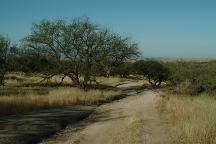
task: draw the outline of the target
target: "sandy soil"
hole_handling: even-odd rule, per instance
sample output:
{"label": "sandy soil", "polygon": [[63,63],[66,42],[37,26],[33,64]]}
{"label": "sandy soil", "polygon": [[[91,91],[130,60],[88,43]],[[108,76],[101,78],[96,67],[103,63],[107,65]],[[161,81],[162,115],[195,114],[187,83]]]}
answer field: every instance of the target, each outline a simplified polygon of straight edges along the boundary
{"label": "sandy soil", "polygon": [[[105,104],[97,108],[95,112],[84,122],[86,124],[81,128],[69,128],[60,134],[53,138],[44,142],[44,143],[69,144],[166,144],[168,143],[165,130],[166,124],[161,121],[155,108],[155,99],[159,94],[150,90],[141,93],[137,95],[130,96],[118,101],[112,102],[114,103]],[[135,86],[135,84],[126,83],[117,87],[124,89],[131,86]]]}

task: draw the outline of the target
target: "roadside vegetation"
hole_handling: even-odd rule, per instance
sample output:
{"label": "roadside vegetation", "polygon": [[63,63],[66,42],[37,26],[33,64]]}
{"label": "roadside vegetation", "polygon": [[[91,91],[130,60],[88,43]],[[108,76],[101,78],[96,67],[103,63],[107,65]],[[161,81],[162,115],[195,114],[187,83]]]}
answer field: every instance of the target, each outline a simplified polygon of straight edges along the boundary
{"label": "roadside vegetation", "polygon": [[173,62],[165,62],[164,64],[169,68],[170,74],[168,84],[169,86],[163,89],[163,93],[161,97],[157,100],[157,107],[161,115],[161,117],[170,123],[170,130],[169,134],[172,143],[177,144],[187,144],[191,143],[214,144],[216,143],[216,114],[215,116],[216,108],[216,98],[215,93],[216,75],[216,68],[215,70],[216,62],[214,61],[199,61],[201,62],[193,61],[177,61]]}
{"label": "roadside vegetation", "polygon": [[169,94],[164,97],[159,98],[157,102],[157,107],[163,118],[170,123],[171,126],[169,133],[168,133],[173,144],[187,144],[191,143],[198,144],[215,144],[216,142],[216,117],[215,113],[216,109],[216,100],[215,96],[214,96],[206,94],[199,95],[201,96],[192,97],[189,95],[169,95]]}
{"label": "roadside vegetation", "polygon": [[166,82],[168,80],[169,74],[169,69],[160,62],[159,61],[151,60],[139,60],[141,61],[137,61],[134,65],[135,73],[140,75],[144,76],[153,87],[157,87],[161,85],[162,82]]}
{"label": "roadside vegetation", "polygon": [[[184,85],[186,89],[187,86],[189,90],[190,88],[191,90],[191,94],[196,94],[208,91],[210,92],[215,90],[216,88],[216,61],[212,60],[213,61],[182,61],[166,62],[165,65],[169,68],[170,72],[169,81],[172,86],[177,86],[175,87],[181,86],[183,89]],[[184,93],[184,90],[182,89],[179,90],[180,93]]]}
{"label": "roadside vegetation", "polygon": [[47,90],[46,91],[47,94],[39,93],[41,92],[35,93],[27,93],[24,95],[3,96],[0,96],[0,113],[3,114],[13,114],[27,112],[29,111],[43,109],[48,108],[52,108],[68,106],[77,105],[97,105],[105,102],[109,102],[121,96],[120,92],[116,91],[106,90],[93,90],[85,91],[78,88],[62,87],[58,87],[58,88]]}
{"label": "roadside vegetation", "polygon": [[0,113],[3,115],[14,114],[32,111],[42,109],[62,107],[76,105],[96,105],[101,104],[105,102],[109,102],[115,99],[118,99],[122,97],[121,92],[113,88],[111,84],[109,87],[109,83],[116,84],[120,82],[118,78],[99,78],[102,84],[103,82],[107,88],[93,88],[90,90],[86,91],[77,87],[71,87],[71,83],[70,79],[66,79],[60,87],[58,84],[62,77],[53,77],[49,82],[45,82],[41,83],[40,82],[43,78],[36,76],[27,76],[22,73],[10,73],[5,76],[6,80],[5,81],[5,86],[0,88]]}

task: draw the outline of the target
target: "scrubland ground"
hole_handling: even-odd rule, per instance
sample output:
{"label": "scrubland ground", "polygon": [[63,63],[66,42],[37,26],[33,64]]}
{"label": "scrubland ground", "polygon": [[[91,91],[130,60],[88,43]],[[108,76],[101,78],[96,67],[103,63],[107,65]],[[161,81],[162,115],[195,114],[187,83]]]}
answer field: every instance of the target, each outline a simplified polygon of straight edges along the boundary
{"label": "scrubland ground", "polygon": [[171,128],[169,134],[169,136],[173,144],[216,144],[216,97],[208,94],[203,94],[198,96],[180,95],[175,95],[169,94],[167,95],[159,98],[157,102],[157,107],[163,119],[165,119],[171,123]]}

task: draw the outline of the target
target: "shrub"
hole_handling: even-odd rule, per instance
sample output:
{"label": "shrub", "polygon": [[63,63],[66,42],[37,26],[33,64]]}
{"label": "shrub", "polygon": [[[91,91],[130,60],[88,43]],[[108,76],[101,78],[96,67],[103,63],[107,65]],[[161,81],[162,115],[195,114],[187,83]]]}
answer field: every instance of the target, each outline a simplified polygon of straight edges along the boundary
{"label": "shrub", "polygon": [[111,72],[112,75],[119,75],[121,77],[127,77],[131,74],[133,73],[133,64],[129,62],[126,62],[118,66],[114,67],[113,68]]}
{"label": "shrub", "polygon": [[197,93],[197,91],[193,84],[188,80],[186,80],[180,83],[180,84],[176,86],[174,91],[175,93],[184,94],[188,94],[193,95]]}
{"label": "shrub", "polygon": [[191,62],[181,61],[176,61],[174,62],[167,62],[166,65],[169,69],[170,73],[169,80],[173,86],[174,85],[177,86],[181,84],[186,81],[190,82],[193,86],[196,91],[197,92],[210,91],[215,90],[216,86],[216,63],[215,61],[201,62],[195,62],[189,61]]}
{"label": "shrub", "polygon": [[169,76],[169,70],[161,63],[157,61],[151,60],[146,60],[148,61],[140,60],[142,61],[137,61],[134,65],[137,73],[142,75],[146,77],[147,77],[147,78],[149,82],[152,86],[160,86],[162,82],[167,80]]}

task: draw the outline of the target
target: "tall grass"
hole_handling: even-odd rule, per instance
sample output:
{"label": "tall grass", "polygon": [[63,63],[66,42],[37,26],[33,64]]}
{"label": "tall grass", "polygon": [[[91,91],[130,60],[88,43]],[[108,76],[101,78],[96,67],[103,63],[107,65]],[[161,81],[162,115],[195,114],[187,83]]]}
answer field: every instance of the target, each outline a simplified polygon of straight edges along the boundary
{"label": "tall grass", "polygon": [[[119,91],[109,90],[108,89],[100,90],[92,89],[94,90],[85,91],[78,88],[66,87],[59,87],[59,83],[61,82],[61,75],[52,77],[49,81],[44,81],[40,83],[43,79],[40,76],[40,74],[31,75],[27,75],[23,73],[8,73],[6,76],[6,87],[0,87],[0,114],[11,114],[18,113],[35,110],[56,107],[68,106],[75,105],[96,105],[101,103],[110,101],[121,96],[121,94]],[[117,83],[121,80],[118,78],[110,78],[98,77],[99,82],[104,85],[108,85],[112,86],[113,83]],[[68,78],[65,78],[63,84],[64,86],[71,85],[72,81]]]}
{"label": "tall grass", "polygon": [[195,97],[191,97],[184,95],[172,95],[165,97],[161,98],[157,101],[157,105],[158,109],[168,120],[172,125],[172,129],[170,133],[171,138],[173,143],[176,144],[215,144],[216,142],[216,99],[213,97],[206,94],[203,94],[203,95]]}
{"label": "tall grass", "polygon": [[63,106],[78,105],[91,105],[98,104],[100,103],[109,101],[119,96],[120,96],[120,92],[116,91],[95,90],[85,91],[82,90],[77,88],[72,88],[68,87],[68,88],[64,87],[60,87],[52,90],[47,94],[40,95],[39,93],[30,93],[27,95],[6,96],[0,96],[0,113],[3,114],[10,114],[41,109],[46,108],[59,107]]}

